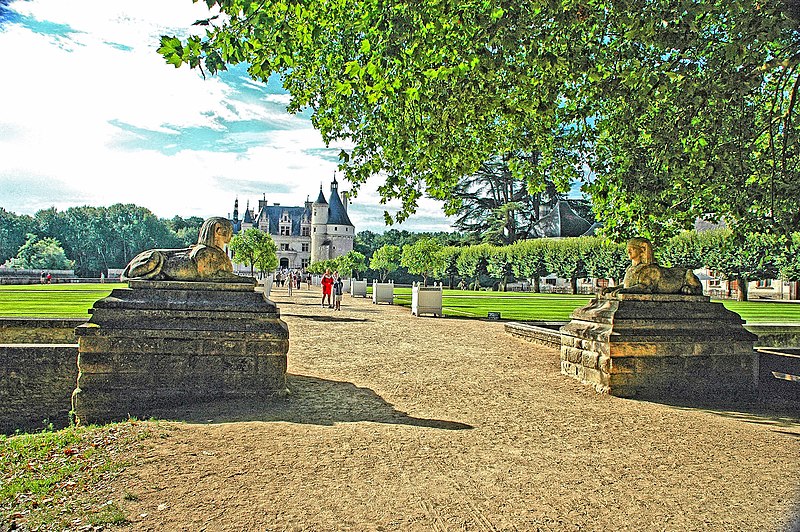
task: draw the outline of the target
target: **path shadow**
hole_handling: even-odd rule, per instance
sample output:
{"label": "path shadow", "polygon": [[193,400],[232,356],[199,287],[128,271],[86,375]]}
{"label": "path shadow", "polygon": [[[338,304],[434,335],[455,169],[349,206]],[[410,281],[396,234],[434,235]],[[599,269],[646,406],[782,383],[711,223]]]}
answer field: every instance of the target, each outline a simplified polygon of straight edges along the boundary
{"label": "path shadow", "polygon": [[684,410],[700,410],[723,417],[743,422],[768,426],[775,432],[800,437],[800,403],[789,401],[781,401],[769,396],[738,399],[726,398],[711,399],[703,398],[643,398],[639,400],[661,404]]}
{"label": "path shadow", "polygon": [[314,321],[325,322],[367,322],[372,320],[362,318],[353,318],[330,316],[301,315],[296,314],[282,313],[282,317],[285,316],[290,316],[294,318],[305,319]]}
{"label": "path shadow", "polygon": [[287,383],[291,393],[285,397],[269,399],[224,399],[189,405],[161,409],[153,413],[154,418],[200,423],[220,423],[254,421],[281,421],[293,423],[331,426],[338,423],[359,422],[365,421],[379,423],[406,425],[448,430],[473,429],[471,425],[453,421],[418,418],[397,410],[371,389],[357,386],[351,383],[300,375],[287,375]]}

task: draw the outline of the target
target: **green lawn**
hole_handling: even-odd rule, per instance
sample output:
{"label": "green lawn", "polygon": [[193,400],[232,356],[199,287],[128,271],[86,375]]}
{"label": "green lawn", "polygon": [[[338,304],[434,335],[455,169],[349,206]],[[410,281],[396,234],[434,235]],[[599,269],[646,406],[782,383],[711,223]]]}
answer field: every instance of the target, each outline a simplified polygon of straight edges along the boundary
{"label": "green lawn", "polygon": [[[488,312],[500,312],[502,320],[527,321],[567,321],[571,312],[576,308],[585,304],[590,300],[590,296],[536,293],[445,290],[443,298],[443,311],[446,316],[486,318]],[[0,285],[0,317],[88,317],[88,310],[95,301],[108,295],[113,288],[124,287],[125,283],[89,284],[75,284],[31,285]],[[740,302],[724,300],[723,305],[738,313],[749,322],[800,323],[800,303],[782,303],[758,301]],[[411,288],[395,288],[395,303],[411,307]]]}
{"label": "green lawn", "polygon": [[0,317],[88,317],[88,310],[96,300],[106,297],[114,288],[128,286],[124,283],[89,284],[77,283],[67,284],[33,285],[0,285]]}
{"label": "green lawn", "polygon": [[[513,292],[501,293],[488,291],[484,292],[453,290],[444,290],[443,299],[443,311],[445,316],[486,318],[488,312],[500,312],[502,320],[523,321],[568,321],[571,313],[574,309],[587,303],[592,297],[581,295],[544,294]],[[800,323],[800,303],[791,303],[756,301],[741,302],[725,300],[721,301],[725,307],[741,315],[743,319],[751,323]],[[411,303],[411,288],[395,288],[395,303],[410,307]]]}

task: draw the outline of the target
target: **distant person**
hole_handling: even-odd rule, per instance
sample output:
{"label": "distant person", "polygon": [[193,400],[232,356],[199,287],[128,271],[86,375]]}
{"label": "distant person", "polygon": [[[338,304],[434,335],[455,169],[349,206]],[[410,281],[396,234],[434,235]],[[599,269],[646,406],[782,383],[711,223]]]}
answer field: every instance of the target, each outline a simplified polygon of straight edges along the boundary
{"label": "distant person", "polygon": [[322,307],[325,307],[326,298],[327,300],[329,308],[333,308],[331,297],[332,287],[334,280],[329,269],[327,269],[321,279],[322,293]]}
{"label": "distant person", "polygon": [[40,280],[41,284],[45,284],[46,282],[46,274],[43,270],[40,275]]}
{"label": "distant person", "polygon": [[467,289],[467,285],[464,279],[461,279],[460,283],[458,284],[458,288],[461,290],[465,290]]}
{"label": "distant person", "polygon": [[287,282],[287,288],[288,296],[292,296],[292,293],[294,285],[294,274],[290,272],[291,273],[288,273],[286,278]]}
{"label": "distant person", "polygon": [[343,292],[343,287],[344,285],[342,280],[337,271],[334,274],[334,281],[332,286],[334,301],[334,310],[340,311],[341,303]]}
{"label": "distant person", "polygon": [[47,284],[51,284],[52,277],[50,273],[48,273],[46,277]]}
{"label": "distant person", "polygon": [[105,276],[104,272],[101,272],[100,279],[100,283],[103,284],[105,283]]}

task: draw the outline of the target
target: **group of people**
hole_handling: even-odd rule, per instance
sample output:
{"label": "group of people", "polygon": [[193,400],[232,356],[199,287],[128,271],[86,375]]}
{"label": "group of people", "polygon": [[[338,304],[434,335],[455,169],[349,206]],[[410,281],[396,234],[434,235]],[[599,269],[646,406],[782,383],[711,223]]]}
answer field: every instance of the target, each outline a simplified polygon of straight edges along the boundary
{"label": "group of people", "polygon": [[327,268],[321,279],[322,293],[322,298],[321,305],[324,309],[326,305],[326,300],[327,298],[328,308],[341,311],[341,303],[343,292],[344,284],[342,279],[339,275],[338,270],[332,273]]}
{"label": "group of people", "polygon": [[293,288],[299,289],[302,278],[302,275],[300,271],[288,270],[279,270],[275,275],[274,279],[276,286],[281,287],[287,286],[288,295],[292,295]]}

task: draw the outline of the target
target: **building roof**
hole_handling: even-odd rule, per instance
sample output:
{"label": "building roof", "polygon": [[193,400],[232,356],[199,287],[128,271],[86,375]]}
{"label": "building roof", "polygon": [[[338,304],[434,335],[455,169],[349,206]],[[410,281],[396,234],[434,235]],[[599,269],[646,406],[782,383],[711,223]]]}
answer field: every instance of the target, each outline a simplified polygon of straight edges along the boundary
{"label": "building roof", "polygon": [[242,222],[245,223],[252,223],[253,221],[253,216],[251,211],[249,207],[249,203],[248,201],[243,217]]}
{"label": "building roof", "polygon": [[334,176],[334,179],[331,185],[331,196],[328,217],[328,224],[339,225],[346,225],[353,226],[349,218],[346,210],[338,194],[338,184]]}
{"label": "building roof", "polygon": [[327,204],[322,188],[322,185],[320,185],[320,191],[317,200],[313,203]]}
{"label": "building roof", "polygon": [[301,236],[301,223],[305,216],[310,224],[311,213],[304,207],[295,206],[291,207],[279,205],[273,205],[271,206],[262,206],[254,222],[256,225],[260,225],[263,220],[267,220],[268,233],[276,235],[279,234],[280,221],[285,211],[287,213],[291,224],[290,234],[293,236]]}
{"label": "building roof", "polygon": [[591,224],[572,210],[567,201],[558,200],[552,211],[545,216],[541,218],[534,224],[532,232],[533,236],[539,238],[552,237],[575,237],[583,235],[590,228]]}

